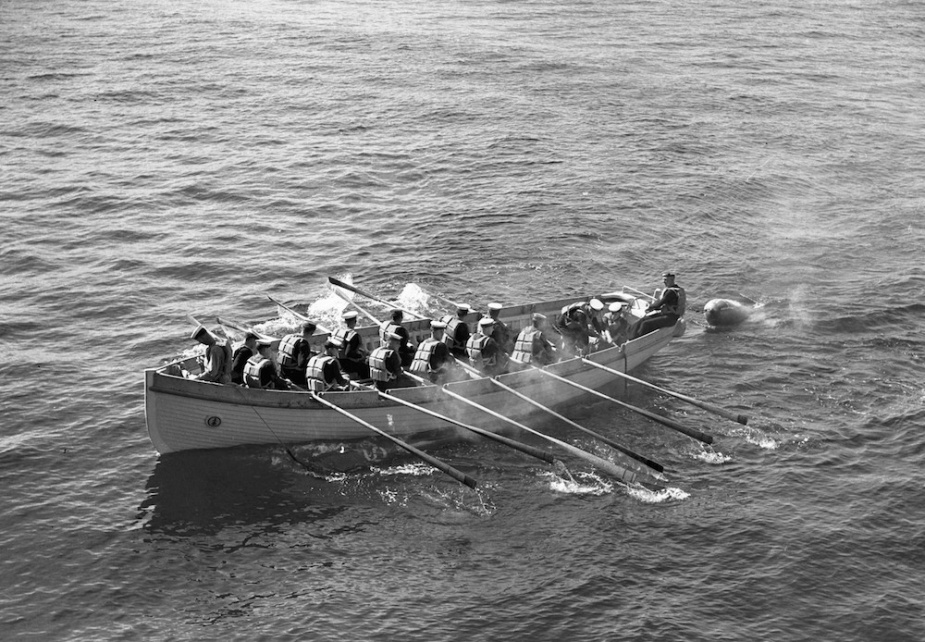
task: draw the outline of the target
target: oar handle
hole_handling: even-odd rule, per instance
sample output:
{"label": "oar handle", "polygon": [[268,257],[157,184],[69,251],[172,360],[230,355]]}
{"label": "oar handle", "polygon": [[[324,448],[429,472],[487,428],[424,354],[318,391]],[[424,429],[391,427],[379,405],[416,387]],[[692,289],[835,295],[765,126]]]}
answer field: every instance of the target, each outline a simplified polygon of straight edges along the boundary
{"label": "oar handle", "polygon": [[464,473],[440,460],[425,453],[419,449],[376,427],[357,416],[324,399],[315,392],[310,392],[312,399],[389,440],[405,450],[415,455],[433,467],[438,469],[467,486],[473,489],[477,487],[477,481]]}

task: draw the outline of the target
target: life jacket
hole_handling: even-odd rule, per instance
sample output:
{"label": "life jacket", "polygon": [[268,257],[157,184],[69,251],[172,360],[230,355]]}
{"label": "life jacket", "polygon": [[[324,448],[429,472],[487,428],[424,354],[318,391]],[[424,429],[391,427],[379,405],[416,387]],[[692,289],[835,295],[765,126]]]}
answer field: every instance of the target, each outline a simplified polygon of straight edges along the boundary
{"label": "life jacket", "polygon": [[[674,285],[669,288],[666,288],[666,291],[670,289],[675,291],[677,298],[677,303],[674,305],[670,305],[666,304],[662,306],[662,312],[666,314],[676,315],[680,317],[684,315],[686,308],[686,291],[680,286]],[[664,298],[664,291],[662,295]]]}
{"label": "life jacket", "polygon": [[207,360],[211,361],[211,355],[213,350],[221,350],[222,354],[221,359],[221,371],[219,376],[218,383],[226,384],[231,383],[232,369],[232,360],[233,358],[232,349],[228,342],[224,341],[218,341],[214,344],[207,347],[206,354]]}
{"label": "life jacket", "polygon": [[337,352],[337,359],[357,358],[357,355],[348,355],[347,351],[350,343],[358,333],[354,329],[348,328],[341,328],[336,330],[332,336],[335,343],[339,340],[341,342]]}
{"label": "life jacket", "polygon": [[244,370],[244,382],[247,387],[252,388],[265,388],[270,381],[267,369],[274,367],[272,361],[258,354],[256,354],[247,361]]}
{"label": "life jacket", "polygon": [[387,382],[396,379],[396,375],[388,370],[387,362],[395,351],[387,347],[379,347],[372,351],[369,356],[370,375],[373,380]]}
{"label": "life jacket", "polygon": [[451,351],[455,349],[462,349],[466,346],[458,346],[456,340],[456,332],[458,327],[462,321],[459,317],[455,317],[448,321],[446,327],[444,330],[443,341]]}
{"label": "life jacket", "polygon": [[413,372],[428,373],[432,372],[430,361],[437,347],[441,342],[431,337],[420,343],[409,368]]}
{"label": "life jacket", "polygon": [[528,326],[520,332],[515,342],[514,349],[511,355],[511,359],[527,364],[533,362],[533,347],[534,341],[541,333],[538,329]]}
{"label": "life jacket", "polygon": [[481,370],[484,366],[484,360],[483,351],[490,339],[490,337],[480,333],[471,336],[466,346],[466,349],[471,365]]}
{"label": "life jacket", "polygon": [[299,366],[299,351],[302,344],[305,340],[300,334],[288,334],[280,341],[277,360],[281,368],[295,368]]}
{"label": "life jacket", "polygon": [[316,392],[322,392],[330,389],[333,385],[335,381],[328,381],[325,376],[324,369],[327,364],[337,360],[329,355],[317,355],[309,359],[306,370],[307,385],[309,390]]}

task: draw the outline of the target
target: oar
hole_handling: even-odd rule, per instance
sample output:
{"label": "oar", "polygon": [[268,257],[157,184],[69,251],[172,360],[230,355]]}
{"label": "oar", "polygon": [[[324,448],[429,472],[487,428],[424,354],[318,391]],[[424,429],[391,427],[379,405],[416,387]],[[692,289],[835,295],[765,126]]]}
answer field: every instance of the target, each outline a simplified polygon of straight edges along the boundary
{"label": "oar", "polygon": [[362,313],[377,325],[381,325],[381,321],[374,315],[366,309],[342,294],[343,293],[339,292],[334,288],[331,288],[333,292],[358,310]]}
{"label": "oar", "polygon": [[664,425],[696,439],[704,443],[710,444],[714,441],[712,436],[692,428],[687,427],[677,422],[619,400],[615,398],[592,389],[577,383],[544,369],[536,369],[540,372],[548,376],[584,391],[588,393],[613,402]]}
{"label": "oar", "polygon": [[476,408],[494,417],[506,422],[534,435],[544,439],[566,450],[573,455],[591,463],[615,478],[627,484],[631,484],[637,481],[637,472],[623,468],[610,461],[587,452],[560,440],[535,430],[456,393],[444,386],[440,388],[444,393],[461,402]]}
{"label": "oar", "polygon": [[375,295],[360,289],[353,285],[329,276],[328,278],[329,282],[338,287],[354,292],[372,300],[379,302],[388,307],[400,309],[400,310],[416,319],[420,319],[427,318],[419,314],[399,307],[395,304],[380,298]]}
{"label": "oar", "polygon": [[400,447],[413,454],[435,468],[440,470],[460,482],[471,488],[476,488],[477,482],[473,478],[434,457],[430,456],[419,449],[387,433],[369,423],[357,416],[324,399],[316,393],[310,391],[309,393],[316,401],[391,441]]}
{"label": "oar", "polygon": [[316,329],[323,333],[331,333],[332,331],[319,324],[308,317],[299,313],[291,307],[286,305],[269,295],[266,295],[268,299],[291,314],[297,319],[303,322],[310,322],[316,323]]}
{"label": "oar", "polygon": [[664,471],[664,467],[658,463],[634,452],[628,448],[596,432],[582,426],[555,411],[551,408],[542,404],[504,384],[495,378],[491,378],[492,383],[521,399],[548,413],[576,429],[603,442],[627,456],[640,462],[660,473]]}
{"label": "oar", "polygon": [[220,325],[229,327],[238,332],[245,334],[249,332],[254,334],[264,341],[273,341],[275,338],[257,331],[251,327],[241,323],[219,317],[215,319]]}
{"label": "oar", "polygon": [[524,453],[552,464],[557,461],[556,457],[549,452],[469,424],[460,421],[453,418],[404,400],[384,392],[377,391],[382,398],[395,402],[433,417],[458,426],[482,436],[520,451]]}
{"label": "oar", "polygon": [[610,368],[586,358],[581,359],[587,364],[632,381],[643,385],[701,408],[707,411],[739,423],[743,425],[747,425],[748,420],[747,416],[735,413],[677,392],[672,391],[655,385],[614,369]]}
{"label": "oar", "polygon": [[624,289],[633,291],[634,292],[642,296],[647,298],[652,301],[656,301],[654,297],[648,294],[637,289],[633,288],[629,286],[624,286]]}

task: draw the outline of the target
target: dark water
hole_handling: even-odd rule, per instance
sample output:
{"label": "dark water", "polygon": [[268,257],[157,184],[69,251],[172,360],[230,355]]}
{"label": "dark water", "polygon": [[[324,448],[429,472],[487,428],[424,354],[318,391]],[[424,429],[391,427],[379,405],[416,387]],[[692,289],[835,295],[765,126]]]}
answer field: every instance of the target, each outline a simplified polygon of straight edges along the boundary
{"label": "dark water", "polygon": [[[919,640],[925,637],[925,549],[922,256],[925,195],[925,7],[914,2],[460,2],[456,3],[5,1],[0,4],[0,337],[6,357],[0,369],[0,634],[4,639],[541,640]],[[600,403],[584,408],[575,418],[666,464],[674,493],[658,498],[634,494],[570,460],[578,484],[561,482],[547,466],[495,445],[460,443],[431,451],[482,482],[477,493],[373,442],[331,452],[297,446],[299,457],[317,462],[312,475],[275,446],[157,457],[144,430],[142,370],[189,349],[187,313],[254,320],[277,315],[265,294],[332,312],[324,277],[351,275],[359,286],[392,297],[432,292],[482,305],[636,286],[651,291],[665,267],[676,269],[691,305],[689,333],[636,373],[648,380],[751,415],[746,428],[642,388],[630,388],[631,401],[715,434],[714,449]],[[709,298],[741,294],[761,304],[750,322],[731,331],[706,331],[697,312]],[[561,431],[574,444],[605,455],[607,448]]]}

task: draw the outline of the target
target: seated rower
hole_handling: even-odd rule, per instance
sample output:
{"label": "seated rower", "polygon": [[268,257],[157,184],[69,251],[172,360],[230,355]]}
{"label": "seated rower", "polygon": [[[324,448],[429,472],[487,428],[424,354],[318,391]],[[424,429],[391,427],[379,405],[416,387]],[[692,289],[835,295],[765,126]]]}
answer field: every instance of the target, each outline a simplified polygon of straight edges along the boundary
{"label": "seated rower", "polygon": [[316,328],[316,324],[309,321],[301,324],[301,332],[287,335],[281,339],[278,350],[278,360],[280,372],[285,378],[302,387],[306,386],[305,373],[308,361],[313,355],[309,341]]}
{"label": "seated rower", "polygon": [[399,350],[402,337],[394,332],[384,337],[383,345],[370,352],[369,360],[370,375],[377,389],[383,392],[393,388],[414,387],[414,382],[404,372],[399,354]]}
{"label": "seated rower", "polygon": [[511,360],[526,365],[544,366],[554,362],[556,358],[556,350],[552,343],[546,337],[544,331],[546,327],[546,316],[535,312],[532,316],[532,325],[524,327],[519,334],[515,342],[513,351],[511,355]]}
{"label": "seated rower", "polygon": [[342,390],[348,387],[349,383],[344,377],[336,355],[340,344],[336,338],[332,338],[325,342],[322,353],[314,356],[308,361],[306,372],[307,387],[312,392],[323,392],[333,390]]}
{"label": "seated rower", "polygon": [[238,385],[244,385],[244,369],[247,362],[257,351],[257,344],[258,338],[256,334],[248,331],[245,335],[244,342],[233,352],[232,365],[231,382]]}
{"label": "seated rower", "polygon": [[447,326],[446,322],[439,320],[432,320],[430,324],[431,328],[431,336],[420,343],[409,370],[413,372],[427,377],[433,384],[444,378],[453,360],[450,350],[442,340],[444,331]]}
{"label": "seated rower", "polygon": [[497,342],[499,346],[505,353],[510,354],[513,348],[510,329],[505,323],[500,320],[499,315],[502,305],[497,303],[490,303],[488,306],[488,313],[494,324],[493,327],[492,338]]}
{"label": "seated rower", "polygon": [[244,384],[249,388],[287,390],[296,390],[300,388],[292,382],[280,376],[277,371],[276,366],[271,358],[271,342],[267,340],[257,340],[257,354],[250,358],[247,362],[244,369]]}
{"label": "seated rower", "polygon": [[483,317],[479,322],[477,334],[472,335],[467,343],[467,350],[470,364],[484,375],[489,377],[505,373],[508,366],[509,357],[491,336],[494,323],[490,317]]}
{"label": "seated rower", "polygon": [[366,362],[368,354],[363,345],[361,336],[355,329],[357,321],[357,312],[353,311],[343,313],[343,319],[347,327],[338,329],[334,334],[332,338],[339,340],[340,344],[337,355],[342,371],[351,374],[360,379],[369,379],[369,368]]}
{"label": "seated rower", "polygon": [[[189,337],[206,346],[203,365],[201,374],[195,375],[189,375],[188,378],[203,381],[225,384],[231,383],[232,360],[232,351],[227,341],[222,341],[200,324]],[[189,374],[184,372],[185,377]]]}
{"label": "seated rower", "polygon": [[458,304],[456,311],[456,316],[447,322],[447,326],[444,332],[444,342],[447,346],[454,357],[461,359],[467,359],[466,346],[471,334],[465,318],[469,313],[470,309],[467,304]]}
{"label": "seated rower", "polygon": [[380,339],[385,341],[389,334],[397,334],[400,338],[400,344],[398,350],[401,361],[403,367],[409,367],[412,361],[416,350],[410,341],[410,334],[406,327],[401,325],[403,320],[403,312],[399,309],[393,309],[391,313],[391,321],[383,323],[380,329]]}

